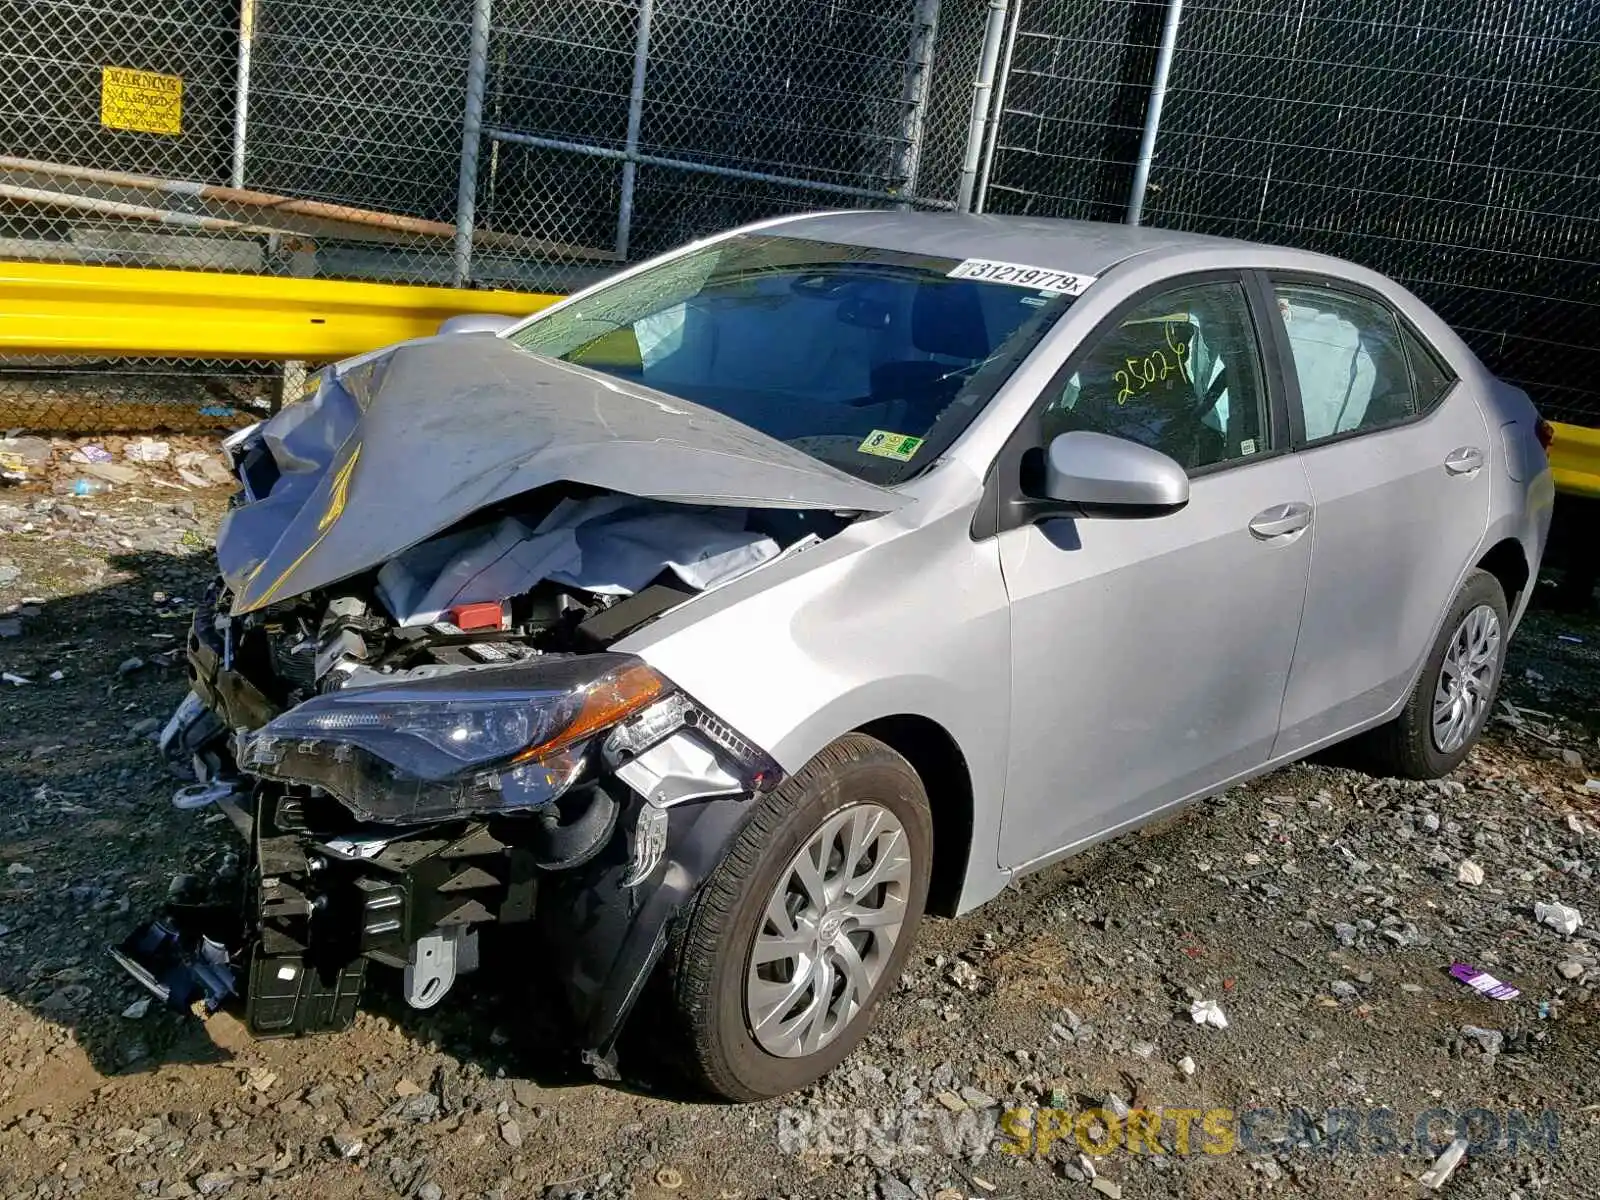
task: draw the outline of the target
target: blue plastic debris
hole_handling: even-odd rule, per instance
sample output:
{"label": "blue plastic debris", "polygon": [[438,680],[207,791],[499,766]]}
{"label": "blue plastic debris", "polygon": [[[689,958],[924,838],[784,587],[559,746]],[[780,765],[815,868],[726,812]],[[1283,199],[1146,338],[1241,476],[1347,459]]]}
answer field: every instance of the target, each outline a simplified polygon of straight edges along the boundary
{"label": "blue plastic debris", "polygon": [[158,919],[139,926],[120,944],[109,948],[112,957],[140,983],[171,1008],[185,1012],[197,1000],[203,1000],[207,1012],[216,1012],[229,997],[235,994],[235,978],[226,946],[202,934],[185,938],[178,930]]}

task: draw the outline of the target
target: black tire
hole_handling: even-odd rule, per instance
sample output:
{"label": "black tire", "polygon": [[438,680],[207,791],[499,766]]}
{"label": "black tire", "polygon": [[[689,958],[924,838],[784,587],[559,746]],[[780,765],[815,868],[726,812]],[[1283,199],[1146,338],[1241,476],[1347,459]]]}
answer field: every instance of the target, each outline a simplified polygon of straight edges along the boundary
{"label": "black tire", "polygon": [[[668,953],[666,982],[677,1021],[677,1047],[697,1084],[733,1102],[759,1100],[794,1091],[824,1076],[848,1055],[868,1029],[882,997],[896,985],[924,910],[932,860],[932,820],[926,791],[912,765],[887,745],[866,735],[851,734],[834,741],[799,772],[763,799],[695,900],[687,919],[678,926]],[[869,802],[887,808],[904,828],[910,859],[905,918],[868,1001],[830,1043],[805,1056],[785,1057],[770,1053],[757,1042],[746,1016],[745,989],[749,958],[769,898],[792,860],[834,813]]]}
{"label": "black tire", "polygon": [[[1492,712],[1501,681],[1509,635],[1509,622],[1505,594],[1498,580],[1490,573],[1477,568],[1469,574],[1447,616],[1408,701],[1397,717],[1367,734],[1361,747],[1368,767],[1380,773],[1421,780],[1441,778],[1456,768],[1470,753]],[[1486,703],[1462,745],[1448,753],[1441,751],[1434,741],[1431,717],[1435,691],[1449,646],[1467,615],[1480,605],[1490,605],[1498,619],[1500,634],[1499,648]]]}

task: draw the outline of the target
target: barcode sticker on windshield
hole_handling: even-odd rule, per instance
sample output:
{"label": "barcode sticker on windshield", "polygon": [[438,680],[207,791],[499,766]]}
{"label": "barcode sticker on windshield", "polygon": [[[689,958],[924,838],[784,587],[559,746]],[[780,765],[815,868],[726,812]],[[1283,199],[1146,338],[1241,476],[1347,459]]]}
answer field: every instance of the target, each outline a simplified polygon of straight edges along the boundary
{"label": "barcode sticker on windshield", "polygon": [[947,273],[949,278],[961,278],[1055,292],[1073,296],[1081,295],[1095,281],[1097,277],[1015,263],[967,258]]}

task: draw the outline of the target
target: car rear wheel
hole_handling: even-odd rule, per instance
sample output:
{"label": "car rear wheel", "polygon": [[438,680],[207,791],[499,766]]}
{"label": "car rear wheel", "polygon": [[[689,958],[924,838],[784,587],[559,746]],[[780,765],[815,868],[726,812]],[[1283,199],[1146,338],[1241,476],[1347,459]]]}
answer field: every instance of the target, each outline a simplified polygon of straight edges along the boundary
{"label": "car rear wheel", "polygon": [[1499,581],[1487,571],[1474,570],[1464,582],[1406,706],[1395,720],[1369,734],[1368,744],[1374,767],[1393,774],[1420,780],[1445,776],[1465,759],[1485,727],[1499,688],[1509,634],[1509,621],[1505,596]]}
{"label": "car rear wheel", "polygon": [[926,791],[911,765],[883,742],[853,733],[836,741],[760,804],[702,891],[676,937],[669,962],[671,991],[691,1069],[711,1092],[741,1102],[783,1094],[814,1082],[846,1057],[868,1029],[878,1003],[898,978],[924,910],[931,864],[932,824]]}

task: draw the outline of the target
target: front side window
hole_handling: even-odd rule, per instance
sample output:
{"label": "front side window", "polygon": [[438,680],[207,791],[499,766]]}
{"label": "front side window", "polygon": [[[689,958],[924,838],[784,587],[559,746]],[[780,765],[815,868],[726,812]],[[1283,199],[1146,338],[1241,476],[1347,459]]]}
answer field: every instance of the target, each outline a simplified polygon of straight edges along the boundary
{"label": "front side window", "polygon": [[895,483],[922,468],[968,423],[1074,299],[1060,292],[950,276],[962,260],[764,234],[741,234],[668,260],[537,318],[509,336],[524,350],[584,366],[710,407],[858,477],[879,483]]}
{"label": "front side window", "polygon": [[1066,431],[1085,430],[1126,438],[1161,451],[1192,471],[1253,457],[1269,449],[1269,427],[1259,348],[1242,285],[1236,282],[1216,282],[1175,289],[1146,302],[1092,338],[1086,351],[1075,356],[1069,376],[1055,384],[1041,415],[1045,442]]}
{"label": "front side window", "polygon": [[1340,435],[1381,428],[1409,419],[1417,410],[1397,316],[1385,305],[1372,299],[1313,285],[1281,283],[1275,285],[1277,312],[1284,325],[1298,382],[1306,443]]}

